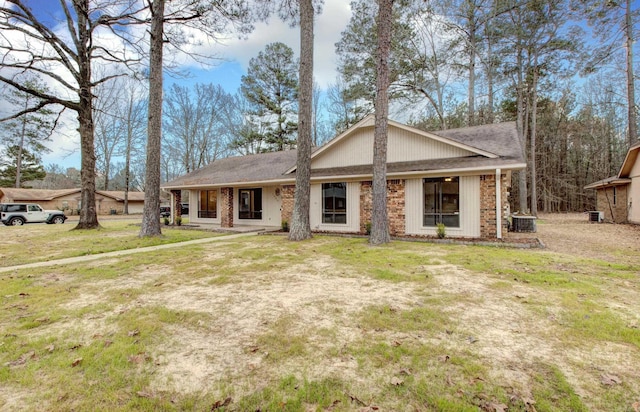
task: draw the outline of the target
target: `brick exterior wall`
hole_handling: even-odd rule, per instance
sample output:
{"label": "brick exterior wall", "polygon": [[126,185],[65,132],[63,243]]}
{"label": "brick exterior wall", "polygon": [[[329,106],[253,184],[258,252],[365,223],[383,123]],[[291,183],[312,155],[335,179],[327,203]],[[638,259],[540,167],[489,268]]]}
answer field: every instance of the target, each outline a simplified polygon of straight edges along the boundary
{"label": "brick exterior wall", "polygon": [[182,209],[181,205],[182,201],[181,196],[181,190],[171,190],[171,193],[173,197],[174,201],[173,207],[174,219],[177,217],[181,217],[182,215]]}
{"label": "brick exterior wall", "polygon": [[[497,238],[496,196],[496,174],[480,175],[480,234],[481,238]],[[503,173],[500,178],[501,198],[501,218],[502,236],[507,232],[507,220],[509,209],[507,188],[508,188],[507,176]]]}
{"label": "brick exterior wall", "polygon": [[628,211],[627,207],[628,201],[628,185],[623,185],[619,186],[615,186],[615,197],[614,194],[614,187],[609,187],[597,190],[596,207],[598,211],[604,212],[604,219],[606,222],[625,223],[628,221]]}
{"label": "brick exterior wall", "polygon": [[496,182],[495,175],[482,175],[480,178],[480,236],[483,238],[496,238],[497,234],[496,223],[497,223],[496,212]]}
{"label": "brick exterior wall", "polygon": [[[401,236],[405,235],[405,180],[387,180],[387,210],[389,221],[389,230],[391,236]],[[365,225],[371,221],[372,211],[372,181],[362,181],[360,188],[360,232],[364,234],[366,231]]]}
{"label": "brick exterior wall", "polygon": [[290,227],[293,211],[294,205],[294,201],[295,185],[283,185],[281,189],[281,216],[282,222],[287,221]]}
{"label": "brick exterior wall", "polygon": [[220,207],[221,211],[221,227],[229,228],[233,227],[233,188],[229,187],[221,188],[221,203]]}

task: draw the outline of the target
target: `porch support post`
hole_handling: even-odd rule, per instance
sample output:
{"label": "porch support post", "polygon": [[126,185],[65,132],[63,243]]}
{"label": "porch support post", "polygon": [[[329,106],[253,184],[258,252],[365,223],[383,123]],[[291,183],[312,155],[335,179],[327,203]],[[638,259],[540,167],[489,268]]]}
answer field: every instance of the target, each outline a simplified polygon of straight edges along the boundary
{"label": "porch support post", "polygon": [[228,228],[233,227],[233,218],[234,214],[233,209],[233,195],[234,189],[231,187],[222,187],[221,190],[221,227]]}
{"label": "porch support post", "polygon": [[171,212],[171,223],[175,223],[175,221],[177,217],[181,217],[182,213],[181,212],[182,209],[181,204],[181,190],[171,190],[172,203]]}
{"label": "porch support post", "polygon": [[502,181],[501,176],[501,169],[497,168],[495,177],[496,193],[496,237],[501,240],[502,236],[502,207],[501,192],[502,190],[501,185]]}

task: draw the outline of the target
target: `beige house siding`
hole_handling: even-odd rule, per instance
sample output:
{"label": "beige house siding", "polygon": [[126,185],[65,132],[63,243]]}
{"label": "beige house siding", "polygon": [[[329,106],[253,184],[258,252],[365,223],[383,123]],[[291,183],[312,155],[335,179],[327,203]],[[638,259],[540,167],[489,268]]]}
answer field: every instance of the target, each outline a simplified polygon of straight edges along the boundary
{"label": "beige house siding", "polygon": [[330,224],[322,223],[322,184],[311,184],[310,210],[310,223],[311,229],[315,231],[349,233],[358,233],[360,230],[360,182],[347,182],[347,224]]}
{"label": "beige house siding", "polygon": [[282,196],[279,184],[278,186],[255,187],[255,188],[262,188],[262,219],[239,219],[239,190],[246,188],[234,188],[233,199],[233,226],[250,226],[254,225],[261,226],[266,226],[281,227],[281,215]]}
{"label": "beige house siding", "polygon": [[[62,210],[67,216],[72,214],[77,215],[78,213],[80,198],[80,194],[74,194],[72,195],[64,196],[52,200],[46,201],[36,201],[33,203],[38,203],[41,207],[47,210]],[[3,202],[7,202],[4,199]]]}
{"label": "beige house siding", "polygon": [[190,201],[189,206],[189,212],[188,217],[190,222],[195,223],[200,223],[221,224],[221,207],[222,203],[221,190],[219,189],[201,189],[204,190],[217,190],[216,213],[216,218],[198,218],[198,212],[200,208],[200,189],[197,190],[189,190],[189,197]]}
{"label": "beige house siding", "polygon": [[[463,149],[395,127],[389,127],[389,142],[387,158],[388,163],[461,157],[472,155],[470,151]],[[365,165],[371,165],[373,161],[373,128],[361,128],[354,131],[348,138],[342,140],[322,153],[312,161],[312,168],[316,169]]]}
{"label": "beige house siding", "polygon": [[636,161],[631,171],[629,176],[632,180],[628,188],[629,191],[627,201],[628,215],[628,219],[630,223],[640,224],[640,161],[636,160]]}
{"label": "beige house siding", "polygon": [[[479,176],[460,176],[460,228],[447,227],[446,232],[447,236],[456,237],[471,237],[476,238],[480,236],[480,180]],[[408,235],[431,236],[437,236],[436,227],[423,227],[423,189],[422,178],[407,179],[405,192],[406,194],[406,228],[405,230]]]}

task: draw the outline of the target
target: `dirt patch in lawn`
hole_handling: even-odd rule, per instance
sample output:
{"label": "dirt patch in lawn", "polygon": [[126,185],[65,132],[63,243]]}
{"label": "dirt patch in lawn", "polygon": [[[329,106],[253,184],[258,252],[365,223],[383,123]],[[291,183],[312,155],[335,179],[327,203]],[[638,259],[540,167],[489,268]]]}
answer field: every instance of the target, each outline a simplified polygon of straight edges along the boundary
{"label": "dirt patch in lawn", "polygon": [[[397,373],[399,364],[392,361],[373,366],[365,364],[351,350],[369,339],[395,346],[427,347],[458,354],[470,363],[478,361],[487,370],[487,386],[506,388],[523,399],[535,397],[539,365],[556,366],[582,400],[596,411],[603,406],[590,404],[592,398],[602,402],[602,375],[618,377],[632,394],[640,394],[640,370],[628,366],[640,364],[640,350],[631,344],[594,340],[595,344],[570,341],[562,321],[565,291],[522,282],[494,273],[476,273],[444,261],[452,246],[415,244],[390,250],[419,257],[409,280],[382,280],[340,260],[339,254],[322,247],[337,240],[331,237],[298,244],[295,264],[272,259],[256,270],[260,256],[244,263],[242,248],[256,248],[250,241],[200,245],[193,267],[211,262],[211,269],[184,274],[165,264],[153,265],[130,275],[96,281],[63,306],[70,310],[83,310],[95,304],[107,304],[113,294],[132,290],[130,302],[113,304],[100,317],[89,311],[84,321],[60,322],[65,327],[85,328],[88,334],[114,327],[107,321],[128,308],[163,308],[182,315],[181,321],[163,323],[159,344],[148,350],[154,369],[150,391],[184,394],[206,394],[237,399],[275,385],[283,377],[292,375],[313,381],[335,376],[351,385],[357,393],[373,393],[375,386]],[[597,258],[612,262],[638,266],[640,249],[640,228],[633,226],[588,223],[585,215],[541,215],[536,234],[508,234],[512,236],[539,237],[547,250],[533,250],[529,253],[554,253],[585,258]],[[407,332],[388,327],[379,330],[363,327],[361,319],[370,308],[387,307],[392,312],[407,312],[428,308],[451,324],[434,329]],[[638,280],[620,277],[607,279],[598,297],[588,299],[628,321],[630,327],[637,328],[640,305],[637,300]],[[266,257],[293,255],[292,249],[273,236],[273,249],[270,242],[260,241]],[[57,273],[46,282],[59,282],[62,276]],[[117,266],[118,258],[102,263]],[[474,247],[460,245],[473,254]],[[12,400],[0,390],[0,398]],[[224,267],[214,266],[224,260]],[[413,370],[416,377],[423,371]]]}
{"label": "dirt patch in lawn", "polygon": [[603,223],[589,223],[587,214],[581,213],[569,213],[567,214],[540,214],[537,226],[537,234],[523,234],[510,233],[506,236],[511,238],[538,237],[549,251],[576,256],[601,259],[616,263],[624,262],[631,263],[640,252],[640,225]]}
{"label": "dirt patch in lawn", "polygon": [[[392,284],[363,277],[348,277],[332,275],[339,271],[339,264],[326,257],[309,264],[293,266],[283,271],[250,275],[240,283],[212,287],[208,285],[192,285],[180,287],[170,287],[162,293],[144,297],[148,304],[162,304],[174,310],[204,312],[211,316],[211,322],[199,328],[173,327],[172,334],[175,338],[159,351],[165,353],[161,363],[162,377],[157,384],[163,389],[177,388],[181,391],[198,392],[213,389],[208,385],[215,384],[221,375],[234,379],[234,386],[243,387],[249,383],[241,380],[283,375],[288,371],[304,372],[311,379],[329,375],[338,371],[343,378],[357,379],[356,364],[348,359],[336,361],[332,356],[322,357],[328,353],[360,338],[363,332],[352,320],[363,308],[375,305],[389,305],[401,310],[420,305],[421,294],[409,284]],[[261,345],[261,337],[286,322],[286,335],[308,337],[307,345],[314,348],[317,362],[294,365],[287,361],[277,364],[270,362],[270,347]]]}

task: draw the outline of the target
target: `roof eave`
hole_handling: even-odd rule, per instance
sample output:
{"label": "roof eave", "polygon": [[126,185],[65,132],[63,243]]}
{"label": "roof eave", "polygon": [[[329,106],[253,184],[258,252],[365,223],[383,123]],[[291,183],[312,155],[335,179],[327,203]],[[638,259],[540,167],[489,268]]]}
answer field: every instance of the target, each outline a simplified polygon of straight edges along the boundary
{"label": "roof eave", "polygon": [[625,185],[631,183],[631,178],[616,178],[614,179],[607,179],[595,182],[585,186],[583,188],[587,190],[590,189],[596,189],[594,190],[610,187]]}
{"label": "roof eave", "polygon": [[[490,166],[481,166],[462,168],[453,168],[430,170],[423,170],[389,173],[387,173],[387,178],[391,179],[398,178],[405,178],[415,176],[462,174],[461,175],[477,174],[483,172],[489,173],[499,169],[503,171],[514,170],[521,170],[526,168],[526,163],[511,163],[509,164]],[[175,190],[184,190],[204,188],[240,187],[263,186],[283,184],[295,184],[295,177],[289,178],[244,182],[214,183],[202,183],[186,185],[180,185],[162,186],[161,188],[166,191]],[[312,181],[324,181],[328,179],[342,179],[349,180],[366,179],[370,180],[372,176],[371,172],[362,174],[328,175],[313,176],[309,179]]]}

